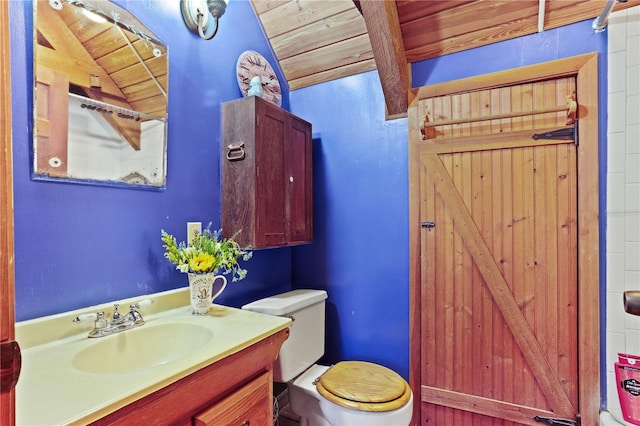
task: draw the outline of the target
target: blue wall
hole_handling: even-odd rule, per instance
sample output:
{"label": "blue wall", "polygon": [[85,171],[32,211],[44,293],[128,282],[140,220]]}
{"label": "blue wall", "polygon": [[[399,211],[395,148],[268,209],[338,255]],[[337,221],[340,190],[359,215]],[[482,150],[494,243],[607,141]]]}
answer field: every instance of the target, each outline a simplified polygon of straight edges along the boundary
{"label": "blue wall", "polygon": [[[327,350],[324,361],[330,363],[343,359],[362,359],[381,363],[408,377],[409,364],[408,199],[407,119],[384,121],[384,99],[376,71],[293,91],[290,95],[291,109],[314,124],[314,153],[316,238],[313,245],[295,249],[293,259],[295,288],[309,287],[326,289],[328,293]],[[606,34],[594,34],[590,20],[570,26],[417,63],[412,66],[413,88],[592,52],[606,53]],[[600,55],[601,122],[606,122],[606,55]],[[606,139],[606,126],[600,126],[602,147]]]}
{"label": "blue wall", "polygon": [[[158,37],[169,45],[169,107],[167,185],[165,192],[157,192],[50,182],[38,182],[30,180],[30,161],[32,106],[33,19],[31,1],[11,1],[10,6],[10,26],[11,36],[15,227],[16,317],[18,321],[133,296],[187,286],[187,277],[181,274],[164,258],[160,240],[160,230],[164,229],[182,239],[186,236],[186,221],[213,222],[214,229],[220,226],[220,173],[219,166],[221,102],[241,97],[235,77],[235,63],[240,53],[249,49],[259,51],[275,64],[269,47],[248,1],[232,1],[221,21],[218,35],[212,41],[203,41],[188,30],[182,20],[179,0],[130,0],[117,2],[138,16]],[[258,251],[248,265],[250,271],[247,279],[229,286],[217,301],[234,306],[291,288],[291,249]],[[288,108],[288,93],[284,92],[284,106]]]}
{"label": "blue wall", "polygon": [[[248,1],[232,0],[215,39],[207,42],[197,39],[182,23],[178,1],[131,0],[119,2],[141,18],[170,48],[170,82],[168,170],[167,190],[162,193],[31,181],[29,164],[32,82],[31,3],[11,2],[16,263],[16,319],[20,320],[131,296],[186,286],[186,278],[174,270],[161,255],[160,228],[184,237],[187,220],[219,223],[220,183],[219,177],[220,103],[240,96],[234,76],[235,59],[243,50],[254,49],[273,59]],[[313,124],[314,152],[315,241],[310,245],[256,252],[249,266],[249,278],[228,288],[218,301],[232,306],[294,288],[316,288],[328,290],[327,351],[323,361],[330,363],[343,359],[372,360],[394,369],[409,378],[409,331],[407,119],[384,121],[384,99],[376,71],[297,90],[289,94],[291,110]],[[606,53],[606,33],[595,35],[587,22],[414,64],[413,87],[421,86],[591,52]],[[600,56],[602,123],[606,113],[606,56]],[[602,126],[601,141],[607,140]],[[284,107],[289,108],[286,92]]]}
{"label": "blue wall", "polygon": [[409,328],[408,267],[408,193],[407,148],[408,128],[406,119],[384,121],[384,101],[377,73],[372,72],[291,92],[292,110],[313,122],[314,146],[314,179],[315,235],[314,244],[294,250],[294,286],[319,288],[328,290],[326,362],[332,363],[342,359],[357,359],[378,362],[408,377],[408,332]]}

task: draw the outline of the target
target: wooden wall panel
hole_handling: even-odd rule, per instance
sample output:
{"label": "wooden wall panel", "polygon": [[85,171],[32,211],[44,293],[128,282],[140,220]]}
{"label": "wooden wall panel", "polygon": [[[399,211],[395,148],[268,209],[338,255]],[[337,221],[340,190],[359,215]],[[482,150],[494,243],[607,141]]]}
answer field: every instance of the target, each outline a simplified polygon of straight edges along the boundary
{"label": "wooden wall panel", "polygon": [[370,47],[369,37],[365,34],[341,42],[334,45],[322,47],[312,51],[306,52],[284,59],[280,63],[283,71],[290,79],[294,80],[311,75],[321,69],[324,71],[330,68],[322,68],[327,64],[331,64],[331,68],[339,68],[345,66],[361,63],[373,58],[373,53]]}

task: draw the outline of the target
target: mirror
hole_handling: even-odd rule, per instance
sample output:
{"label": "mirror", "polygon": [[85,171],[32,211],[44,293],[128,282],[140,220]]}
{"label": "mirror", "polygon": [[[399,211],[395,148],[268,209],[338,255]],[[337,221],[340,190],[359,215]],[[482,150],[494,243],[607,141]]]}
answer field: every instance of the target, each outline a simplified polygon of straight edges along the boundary
{"label": "mirror", "polygon": [[37,180],[61,180],[72,182],[110,185],[149,189],[164,189],[166,180],[166,151],[168,88],[168,47],[160,41],[132,14],[107,0],[39,0],[34,2],[34,85],[33,178]]}

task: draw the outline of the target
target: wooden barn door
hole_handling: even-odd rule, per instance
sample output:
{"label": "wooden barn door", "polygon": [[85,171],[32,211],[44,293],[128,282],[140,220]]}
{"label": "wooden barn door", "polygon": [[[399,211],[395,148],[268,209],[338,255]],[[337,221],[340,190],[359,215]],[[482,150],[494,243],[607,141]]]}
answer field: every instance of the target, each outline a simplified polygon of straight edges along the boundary
{"label": "wooden barn door", "polygon": [[566,76],[542,80],[420,98],[422,144],[418,147],[420,288],[415,294],[420,298],[420,414],[422,425],[515,425],[572,424],[580,419],[578,299],[578,185],[576,113],[576,77]]}

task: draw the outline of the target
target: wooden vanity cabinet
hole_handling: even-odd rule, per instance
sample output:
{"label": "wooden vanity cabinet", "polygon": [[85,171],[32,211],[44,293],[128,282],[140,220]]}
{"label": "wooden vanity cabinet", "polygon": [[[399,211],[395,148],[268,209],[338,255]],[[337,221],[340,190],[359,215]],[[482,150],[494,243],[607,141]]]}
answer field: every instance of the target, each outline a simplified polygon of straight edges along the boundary
{"label": "wooden vanity cabinet", "polygon": [[264,373],[258,377],[234,392],[198,414],[194,418],[193,426],[245,425],[243,426],[256,425],[267,425],[273,423],[273,415],[270,406],[272,403],[270,398],[271,381],[271,377],[268,373]]}
{"label": "wooden vanity cabinet", "polygon": [[273,407],[272,372],[273,364],[283,343],[289,335],[289,329],[286,328],[234,354],[228,356],[134,402],[93,423],[97,425],[199,425],[210,425],[223,426],[230,425],[261,426],[273,424]]}
{"label": "wooden vanity cabinet", "polygon": [[292,245],[311,242],[313,238],[313,185],[311,124],[296,116],[259,97],[251,96],[222,104],[222,141],[221,145],[222,201],[222,228],[225,236],[230,236],[239,230],[243,231],[235,238],[243,246],[249,245],[253,248],[265,248]]}

